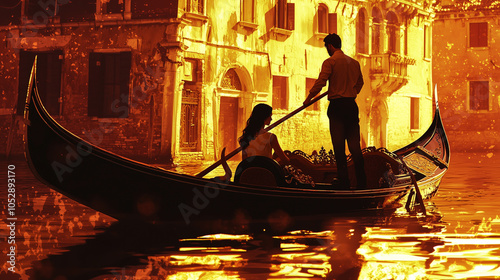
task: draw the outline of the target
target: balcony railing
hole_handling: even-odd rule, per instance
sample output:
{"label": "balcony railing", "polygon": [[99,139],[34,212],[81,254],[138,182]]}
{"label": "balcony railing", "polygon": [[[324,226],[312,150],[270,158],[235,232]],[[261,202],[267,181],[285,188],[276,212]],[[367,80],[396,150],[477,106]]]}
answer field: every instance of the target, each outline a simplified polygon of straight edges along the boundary
{"label": "balcony railing", "polygon": [[390,94],[396,91],[406,84],[409,78],[407,72],[408,65],[415,65],[416,60],[412,58],[395,53],[386,53],[382,54],[374,54],[370,55],[370,75],[372,82],[372,88],[377,91],[386,92]]}

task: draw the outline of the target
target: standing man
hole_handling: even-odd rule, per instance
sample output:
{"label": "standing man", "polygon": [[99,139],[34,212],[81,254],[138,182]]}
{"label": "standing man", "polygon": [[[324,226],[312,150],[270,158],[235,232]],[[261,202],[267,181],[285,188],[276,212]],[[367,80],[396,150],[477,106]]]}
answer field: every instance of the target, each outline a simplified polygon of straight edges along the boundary
{"label": "standing man", "polygon": [[355,99],[364,84],[359,62],[343,53],[341,49],[341,39],[337,34],[333,33],[328,35],[324,38],[325,46],[330,57],[323,62],[321,72],[305,101],[304,105],[309,104],[313,97],[317,95],[324,86],[329,82],[328,89],[328,98],[330,102],[327,114],[330,121],[330,131],[336,160],[338,176],[332,183],[335,186],[345,186],[350,187],[350,183],[347,166],[347,159],[345,153],[345,141],[347,141],[348,147],[355,165],[357,185],[356,183],[357,188],[366,188],[366,176],[364,168],[364,161],[360,145],[359,109],[355,101]]}

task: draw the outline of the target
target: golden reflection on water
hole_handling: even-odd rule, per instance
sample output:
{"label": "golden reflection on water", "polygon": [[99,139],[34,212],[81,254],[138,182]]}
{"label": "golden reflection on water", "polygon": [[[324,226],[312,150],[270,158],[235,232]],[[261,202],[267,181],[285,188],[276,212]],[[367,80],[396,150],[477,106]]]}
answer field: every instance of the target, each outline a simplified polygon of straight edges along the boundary
{"label": "golden reflection on water", "polygon": [[[335,265],[337,270],[348,270],[360,265],[359,279],[493,279],[500,275],[500,235],[489,232],[480,232],[465,234],[448,234],[444,227],[433,228],[427,233],[409,233],[407,228],[392,228],[368,227],[362,237],[361,244],[352,257],[347,254],[349,250],[341,249],[349,245],[338,240],[335,231],[317,233],[311,232],[296,232],[286,236],[278,236],[272,237],[280,242],[279,247],[270,250],[256,249],[236,249],[229,247],[191,247],[188,242],[215,240],[237,240],[243,242],[260,242],[249,236],[236,236],[226,235],[221,239],[220,235],[204,236],[197,239],[184,240],[185,244],[176,254],[152,257],[148,257],[147,269],[140,269],[135,272],[129,271],[131,279],[151,279],[140,277],[152,276],[153,271],[163,279],[335,279],[332,274],[341,275],[332,270]],[[343,266],[338,266],[337,253],[342,253]],[[307,245],[311,238],[319,238],[314,246]],[[355,229],[350,229],[346,236],[354,236]]]}

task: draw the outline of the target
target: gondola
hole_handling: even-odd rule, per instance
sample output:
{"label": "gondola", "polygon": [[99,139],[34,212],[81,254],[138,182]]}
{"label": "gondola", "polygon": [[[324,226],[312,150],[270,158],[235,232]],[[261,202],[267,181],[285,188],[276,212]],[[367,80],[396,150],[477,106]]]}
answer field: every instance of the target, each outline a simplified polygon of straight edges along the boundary
{"label": "gondola", "polygon": [[[414,189],[419,187],[425,199],[431,197],[437,190],[440,180],[446,171],[449,158],[449,147],[437,106],[433,123],[427,132],[415,142],[393,153],[373,149],[365,151],[367,155],[380,161],[392,164],[393,174],[391,182],[382,182],[385,173],[376,175],[374,186],[367,189],[332,189],[331,184],[319,182],[314,186],[300,183],[291,184],[272,177],[270,185],[251,181],[256,178],[266,179],[261,166],[239,166],[233,181],[216,178],[203,178],[172,172],[163,168],[138,162],[107,151],[86,141],[63,128],[48,114],[41,101],[36,84],[36,68],[34,63],[29,84],[24,115],[25,121],[24,141],[26,159],[34,175],[42,182],[51,188],[84,205],[120,220],[136,219],[167,222],[182,227],[190,227],[215,219],[264,222],[269,221],[270,217],[308,217],[320,215],[334,215],[347,212],[393,209],[407,203]],[[267,162],[269,174],[276,174],[272,169],[275,163]],[[411,181],[411,170],[417,179],[418,187]],[[406,170],[401,164],[408,161]]]}

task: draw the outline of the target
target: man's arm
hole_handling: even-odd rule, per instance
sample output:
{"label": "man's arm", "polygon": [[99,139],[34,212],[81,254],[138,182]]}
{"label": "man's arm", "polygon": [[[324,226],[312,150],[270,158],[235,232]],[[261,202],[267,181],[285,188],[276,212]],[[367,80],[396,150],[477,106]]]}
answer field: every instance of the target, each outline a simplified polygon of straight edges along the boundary
{"label": "man's arm", "polygon": [[309,104],[313,97],[317,95],[326,84],[330,77],[332,72],[332,68],[333,68],[331,64],[325,60],[322,65],[322,68],[318,78],[312,88],[310,89],[309,94],[303,104],[305,104],[303,105]]}
{"label": "man's arm", "polygon": [[[361,90],[364,84],[364,82],[362,74],[360,67],[359,69],[359,76],[357,81],[354,87],[354,88],[356,92],[356,94],[360,94],[359,93]],[[357,65],[359,66],[359,64]]]}

